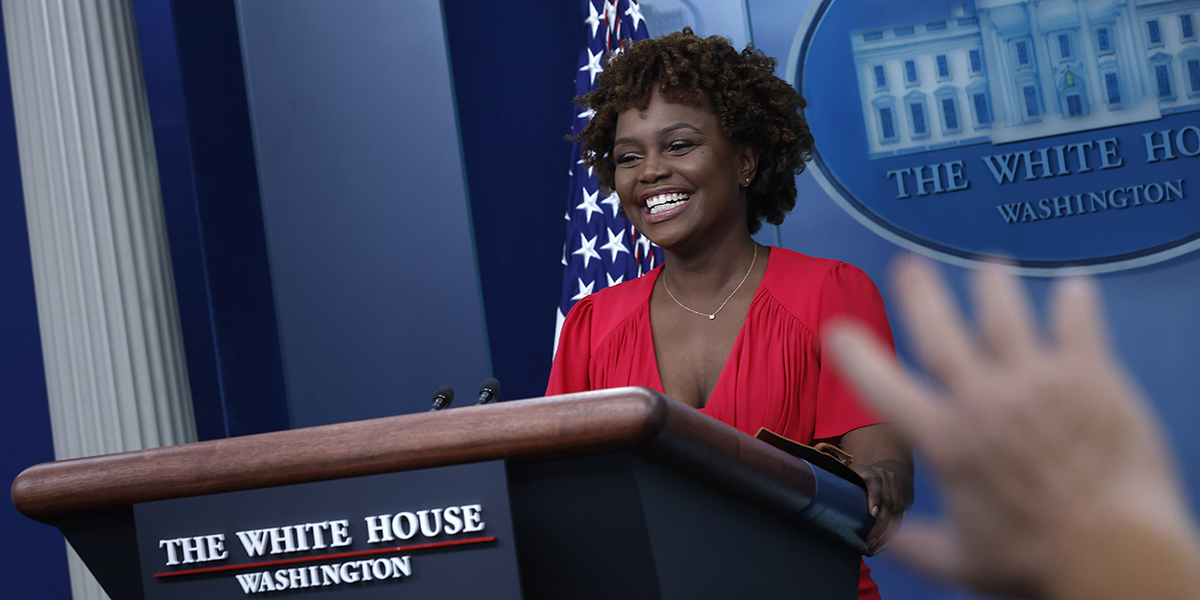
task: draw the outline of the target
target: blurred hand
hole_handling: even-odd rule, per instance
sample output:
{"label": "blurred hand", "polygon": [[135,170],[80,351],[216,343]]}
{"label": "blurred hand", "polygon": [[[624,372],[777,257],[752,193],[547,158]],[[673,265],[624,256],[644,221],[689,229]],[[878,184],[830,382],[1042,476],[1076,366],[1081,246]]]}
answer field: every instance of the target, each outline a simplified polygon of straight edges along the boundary
{"label": "blurred hand", "polygon": [[973,288],[980,333],[969,332],[943,283],[926,261],[910,258],[898,262],[894,276],[900,311],[919,358],[936,382],[921,383],[906,377],[865,328],[849,322],[829,330],[828,342],[842,370],[905,437],[916,443],[942,481],[947,515],[943,522],[908,522],[893,543],[893,553],[921,571],[987,592],[1038,598],[1172,598],[1200,596],[1200,557],[1192,521],[1160,433],[1141,398],[1111,354],[1093,284],[1081,279],[1059,281],[1053,294],[1049,335],[1039,334],[1019,282],[993,268],[976,274]]}

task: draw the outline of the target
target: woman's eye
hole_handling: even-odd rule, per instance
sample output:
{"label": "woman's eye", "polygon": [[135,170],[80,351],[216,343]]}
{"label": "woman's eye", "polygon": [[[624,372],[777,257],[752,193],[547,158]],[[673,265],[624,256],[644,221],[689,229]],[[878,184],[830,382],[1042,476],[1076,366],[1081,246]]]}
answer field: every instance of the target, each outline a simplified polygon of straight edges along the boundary
{"label": "woman's eye", "polygon": [[619,165],[627,165],[632,163],[636,161],[641,158],[640,155],[635,154],[631,153],[625,153],[627,154],[622,154],[617,157],[616,162]]}
{"label": "woman's eye", "polygon": [[696,145],[690,140],[678,140],[673,142],[668,146],[668,150],[673,153],[685,153]]}

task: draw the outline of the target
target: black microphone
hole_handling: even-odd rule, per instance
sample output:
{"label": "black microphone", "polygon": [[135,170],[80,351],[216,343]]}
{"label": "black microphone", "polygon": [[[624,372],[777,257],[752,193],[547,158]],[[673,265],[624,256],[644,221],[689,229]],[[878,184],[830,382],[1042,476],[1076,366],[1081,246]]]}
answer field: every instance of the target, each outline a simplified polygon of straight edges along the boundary
{"label": "black microphone", "polygon": [[501,384],[497,379],[490,377],[481,384],[477,405],[483,405],[488,404],[498,399],[501,389]]}
{"label": "black microphone", "polygon": [[439,411],[449,406],[454,398],[454,390],[449,386],[442,386],[436,390],[430,411]]}

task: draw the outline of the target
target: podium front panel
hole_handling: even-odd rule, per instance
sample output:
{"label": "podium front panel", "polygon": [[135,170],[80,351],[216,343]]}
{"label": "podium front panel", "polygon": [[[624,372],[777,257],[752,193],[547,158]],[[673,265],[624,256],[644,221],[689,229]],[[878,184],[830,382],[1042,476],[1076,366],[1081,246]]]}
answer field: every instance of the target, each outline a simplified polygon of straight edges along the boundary
{"label": "podium front panel", "polygon": [[860,556],[853,550],[798,528],[782,518],[631,452],[618,452],[510,465],[510,488],[525,598],[529,600],[608,600],[696,600],[738,598],[765,600],[854,600],[857,596]]}

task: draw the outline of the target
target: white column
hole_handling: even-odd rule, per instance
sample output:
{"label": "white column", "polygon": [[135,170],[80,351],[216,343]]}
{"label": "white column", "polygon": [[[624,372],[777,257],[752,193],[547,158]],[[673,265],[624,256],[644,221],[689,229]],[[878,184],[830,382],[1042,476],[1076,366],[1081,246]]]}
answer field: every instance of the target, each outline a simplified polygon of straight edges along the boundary
{"label": "white column", "polygon": [[1061,109],[1058,91],[1054,77],[1054,70],[1051,52],[1047,40],[1041,31],[1038,11],[1041,0],[1033,0],[1025,6],[1028,12],[1031,31],[1032,44],[1034,48],[1034,60],[1038,70],[1043,106],[1042,112],[1039,116],[1044,121],[1050,117],[1061,119],[1063,115]]}
{"label": "white column", "polygon": [[992,125],[993,131],[1020,124],[1019,112],[1014,113],[1013,102],[1014,94],[1012,82],[1011,63],[1007,57],[1005,43],[999,36],[996,29],[990,21],[990,9],[985,8],[981,9],[977,8],[976,13],[981,36],[982,51],[993,120]]}
{"label": "white column", "polygon": [[1089,100],[1088,114],[1096,113],[1107,106],[1107,95],[1101,85],[1103,78],[1100,72],[1098,59],[1100,55],[1094,43],[1094,32],[1091,25],[1088,3],[1074,0],[1075,8],[1079,15],[1079,35],[1082,55],[1081,62],[1083,62]]}
{"label": "white column", "polygon": [[[196,437],[149,115],[130,0],[3,0],[3,12],[36,293],[56,458],[63,459],[183,443]],[[106,597],[71,552],[72,585],[76,599]]]}
{"label": "white column", "polygon": [[[1136,0],[1125,2],[1126,10],[1120,12],[1125,19],[1117,19],[1118,27],[1124,26],[1129,33],[1122,37],[1124,56],[1118,55],[1119,64],[1127,64],[1131,67],[1130,88],[1134,93],[1138,105],[1148,100],[1158,106],[1157,87],[1152,71],[1149,67],[1148,59],[1151,55],[1148,49],[1146,28],[1139,14]],[[1134,101],[1124,103],[1128,106],[1133,106]]]}

